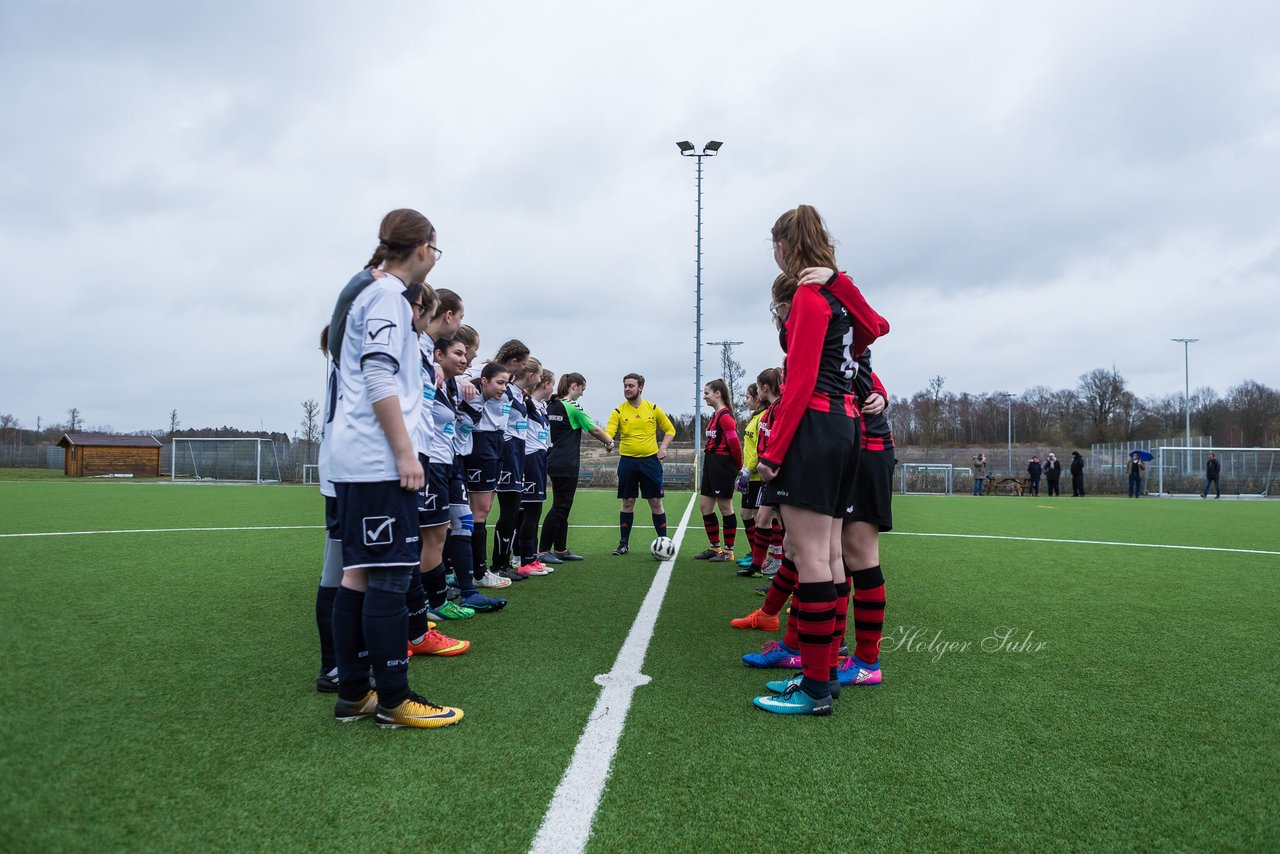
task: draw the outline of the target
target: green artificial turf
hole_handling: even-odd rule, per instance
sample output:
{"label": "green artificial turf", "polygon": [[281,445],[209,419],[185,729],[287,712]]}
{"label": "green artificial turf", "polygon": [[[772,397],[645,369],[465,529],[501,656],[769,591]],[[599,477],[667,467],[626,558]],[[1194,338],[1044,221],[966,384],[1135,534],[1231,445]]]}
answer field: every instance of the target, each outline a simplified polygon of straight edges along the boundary
{"label": "green artificial turf", "polygon": [[[1034,541],[908,536],[926,532],[1280,550],[1280,506],[1270,502],[915,496],[895,500],[897,532],[881,539],[888,594],[883,686],[847,690],[831,719],[781,718],[754,710],[749,699],[786,672],[747,669],[739,657],[774,636],[727,626],[763,601],[730,568],[691,560],[706,540],[694,512],[644,666],[653,682],[638,688],[589,847],[593,851],[1117,848],[1257,850],[1277,848],[1280,743],[1275,628],[1280,620],[1280,556]],[[573,523],[571,546],[589,559],[507,589],[508,609],[440,627],[475,644],[465,656],[411,662],[414,689],[467,711],[457,727],[421,732],[332,722],[332,696],[315,694],[316,649],[313,606],[323,539],[320,499],[313,487],[54,482],[0,483],[0,533],[270,526],[299,528],[0,538],[0,669],[9,697],[0,727],[0,850],[317,849],[527,851],[600,691],[592,677],[609,670],[654,575],[647,510],[638,509],[633,555],[615,559],[617,501],[606,492],[579,492]],[[688,503],[687,494],[667,498],[673,532]],[[1025,649],[992,651],[1004,626]]]}

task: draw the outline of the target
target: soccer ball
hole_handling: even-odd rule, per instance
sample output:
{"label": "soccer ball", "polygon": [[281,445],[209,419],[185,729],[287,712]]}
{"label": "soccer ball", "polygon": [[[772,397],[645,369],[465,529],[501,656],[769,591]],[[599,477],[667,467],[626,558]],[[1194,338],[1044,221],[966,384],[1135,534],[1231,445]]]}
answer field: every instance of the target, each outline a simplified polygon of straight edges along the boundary
{"label": "soccer ball", "polygon": [[656,560],[663,561],[671,559],[676,553],[676,546],[673,540],[667,537],[658,537],[651,544],[651,553]]}

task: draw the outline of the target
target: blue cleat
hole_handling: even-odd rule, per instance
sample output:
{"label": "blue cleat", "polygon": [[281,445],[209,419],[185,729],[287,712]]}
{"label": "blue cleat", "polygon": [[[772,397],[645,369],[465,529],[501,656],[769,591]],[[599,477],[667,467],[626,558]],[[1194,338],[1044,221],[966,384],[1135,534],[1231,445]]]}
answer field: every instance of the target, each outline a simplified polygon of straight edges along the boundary
{"label": "blue cleat", "polygon": [[759,709],[777,714],[827,716],[832,715],[833,704],[831,696],[814,698],[804,691],[797,682],[782,693],[754,698],[753,703]]}
{"label": "blue cleat", "polygon": [[764,668],[782,668],[797,669],[802,668],[800,652],[779,641],[770,641],[763,644],[761,653],[753,653],[744,655],[742,659],[745,664],[755,667]]}

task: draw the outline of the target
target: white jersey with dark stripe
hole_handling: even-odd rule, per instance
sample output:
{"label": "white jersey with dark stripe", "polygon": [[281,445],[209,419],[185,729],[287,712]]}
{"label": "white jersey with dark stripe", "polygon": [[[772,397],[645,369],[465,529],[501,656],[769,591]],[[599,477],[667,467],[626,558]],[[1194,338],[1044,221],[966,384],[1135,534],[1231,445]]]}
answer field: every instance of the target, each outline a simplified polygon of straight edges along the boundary
{"label": "white jersey with dark stripe", "polygon": [[434,442],[434,434],[436,430],[434,411],[434,404],[438,393],[437,378],[437,367],[434,363],[434,343],[427,333],[421,333],[418,338],[420,354],[420,374],[422,382],[422,396],[423,400],[422,415],[415,438],[415,451],[434,459],[430,449]]}
{"label": "white jersey with dark stripe", "polygon": [[458,416],[457,408],[444,389],[439,389],[434,397],[431,410],[433,423],[428,446],[426,453],[431,463],[452,464],[456,451],[457,422]]}
{"label": "white jersey with dark stripe", "polygon": [[[505,433],[511,409],[508,398],[504,395],[496,399],[484,399],[480,419],[474,428],[478,432],[494,432]],[[478,379],[472,382],[481,392],[481,381]]]}
{"label": "white jersey with dark stripe", "polygon": [[547,411],[547,403],[530,397],[531,405],[528,410],[528,429],[525,436],[525,451],[526,455],[542,450],[547,450],[550,446],[550,422]]}
{"label": "white jersey with dark stripe", "polygon": [[393,366],[398,409],[411,438],[421,418],[422,395],[421,374],[416,368],[420,357],[417,338],[412,325],[412,310],[403,294],[405,284],[394,275],[388,274],[372,283],[354,299],[347,313],[336,385],[336,404],[327,439],[333,443],[330,449],[330,479],[335,482],[379,482],[399,479],[394,451],[374,413],[364,374],[365,360],[380,359]]}
{"label": "white jersey with dark stripe", "polygon": [[456,409],[455,455],[464,456],[471,454],[473,447],[472,434],[482,415],[481,409],[466,401],[461,399],[458,387],[459,380],[455,378],[449,381],[448,393]]}
{"label": "white jersey with dark stripe", "polygon": [[523,391],[509,383],[504,394],[509,407],[509,415],[505,432],[505,439],[525,439],[529,426],[528,410],[524,401]]}

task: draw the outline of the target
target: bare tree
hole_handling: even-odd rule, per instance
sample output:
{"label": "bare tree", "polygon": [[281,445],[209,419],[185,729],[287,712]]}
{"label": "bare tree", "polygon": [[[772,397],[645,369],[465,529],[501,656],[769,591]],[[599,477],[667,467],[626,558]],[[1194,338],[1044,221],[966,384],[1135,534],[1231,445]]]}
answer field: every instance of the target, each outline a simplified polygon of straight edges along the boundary
{"label": "bare tree", "polygon": [[314,399],[308,399],[301,403],[304,412],[304,416],[300,423],[301,432],[299,438],[306,446],[305,459],[309,464],[313,457],[313,446],[320,441],[320,431],[319,420],[320,404]]}
{"label": "bare tree", "polygon": [[1093,440],[1099,442],[1109,442],[1112,435],[1113,420],[1126,392],[1125,380],[1114,367],[1109,371],[1100,368],[1081,375],[1079,390],[1080,398],[1092,426]]}
{"label": "bare tree", "polygon": [[181,422],[178,416],[178,411],[175,409],[170,411],[170,423],[168,432],[168,436],[171,442],[176,432],[176,431],[181,424]]}
{"label": "bare tree", "polygon": [[67,410],[68,420],[67,432],[77,432],[82,428],[83,424],[80,411],[78,408],[73,407]]}

